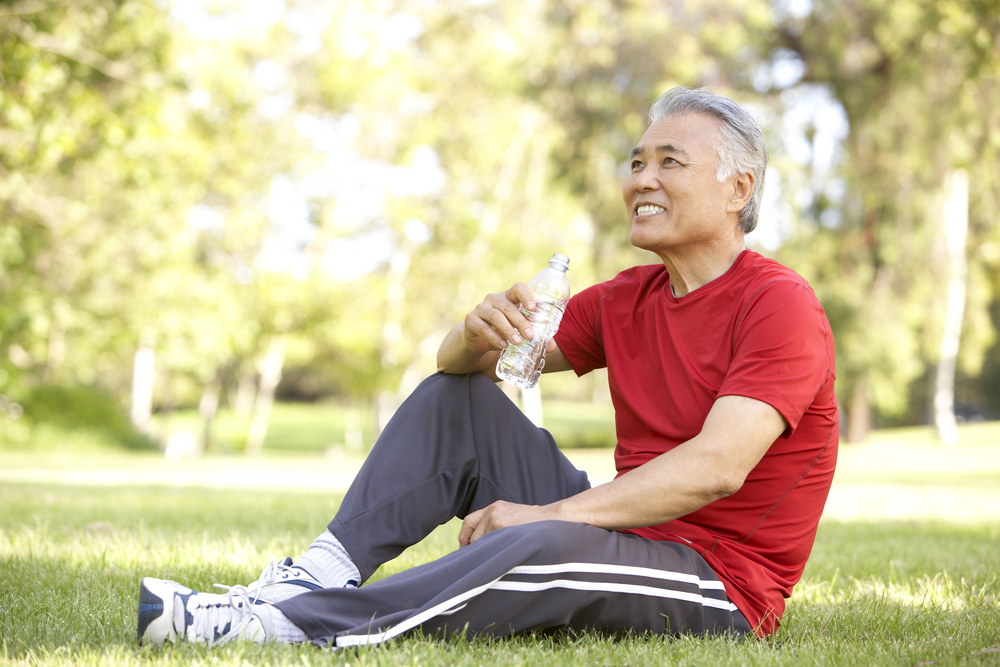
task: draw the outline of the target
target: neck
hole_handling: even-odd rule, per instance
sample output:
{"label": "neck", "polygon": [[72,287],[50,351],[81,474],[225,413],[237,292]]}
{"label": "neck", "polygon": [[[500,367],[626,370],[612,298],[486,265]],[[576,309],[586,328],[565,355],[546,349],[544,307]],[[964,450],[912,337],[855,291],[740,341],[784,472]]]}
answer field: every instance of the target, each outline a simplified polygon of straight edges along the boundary
{"label": "neck", "polygon": [[691,251],[666,253],[660,256],[670,276],[670,282],[673,293],[676,297],[682,297],[723,275],[730,269],[740,255],[746,248],[742,233],[737,236],[710,248],[698,248]]}

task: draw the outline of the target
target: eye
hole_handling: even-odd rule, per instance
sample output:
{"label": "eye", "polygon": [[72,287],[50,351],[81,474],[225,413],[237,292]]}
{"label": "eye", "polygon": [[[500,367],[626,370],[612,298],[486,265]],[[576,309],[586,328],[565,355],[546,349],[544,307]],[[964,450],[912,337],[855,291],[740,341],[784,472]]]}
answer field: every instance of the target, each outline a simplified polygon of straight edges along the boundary
{"label": "eye", "polygon": [[631,163],[631,168],[634,172],[637,169],[642,167],[642,165],[641,161],[637,160],[633,160]]}
{"label": "eye", "polygon": [[663,162],[665,166],[668,166],[676,164],[680,164],[678,161],[671,157],[666,157]]}

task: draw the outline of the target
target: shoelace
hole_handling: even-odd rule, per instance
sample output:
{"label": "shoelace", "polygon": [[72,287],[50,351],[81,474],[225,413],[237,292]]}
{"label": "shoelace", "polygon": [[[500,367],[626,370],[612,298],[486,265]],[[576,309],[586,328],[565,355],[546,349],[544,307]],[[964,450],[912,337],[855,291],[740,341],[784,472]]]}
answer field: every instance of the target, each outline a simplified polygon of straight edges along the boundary
{"label": "shoelace", "polygon": [[274,584],[281,575],[287,573],[293,576],[296,574],[291,566],[285,564],[284,560],[279,561],[272,561],[269,565],[265,567],[258,579],[247,587],[237,586],[231,586],[217,583],[212,586],[231,592],[234,588],[254,589],[253,597],[249,599],[251,604],[256,604],[263,586]]}
{"label": "shoelace", "polygon": [[[188,610],[193,618],[192,622],[196,637],[203,637],[208,640],[208,646],[213,647],[237,639],[253,617],[249,593],[245,586],[231,586],[228,591],[225,601],[221,601],[222,595],[194,595],[190,597]],[[228,624],[229,630],[223,633]]]}

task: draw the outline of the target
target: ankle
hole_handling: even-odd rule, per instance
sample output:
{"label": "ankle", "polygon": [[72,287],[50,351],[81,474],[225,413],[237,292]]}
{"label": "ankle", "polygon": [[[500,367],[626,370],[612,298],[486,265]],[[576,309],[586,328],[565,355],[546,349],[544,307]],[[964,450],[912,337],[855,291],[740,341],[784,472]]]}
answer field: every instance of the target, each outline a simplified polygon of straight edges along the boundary
{"label": "ankle", "polygon": [[289,620],[282,612],[272,605],[266,604],[255,606],[254,614],[259,620],[263,629],[268,642],[291,643],[307,642],[309,638],[303,630]]}
{"label": "ankle", "polygon": [[338,588],[350,585],[358,586],[361,582],[361,576],[359,571],[348,553],[340,541],[328,530],[315,539],[306,552],[294,565],[308,572],[326,588]]}

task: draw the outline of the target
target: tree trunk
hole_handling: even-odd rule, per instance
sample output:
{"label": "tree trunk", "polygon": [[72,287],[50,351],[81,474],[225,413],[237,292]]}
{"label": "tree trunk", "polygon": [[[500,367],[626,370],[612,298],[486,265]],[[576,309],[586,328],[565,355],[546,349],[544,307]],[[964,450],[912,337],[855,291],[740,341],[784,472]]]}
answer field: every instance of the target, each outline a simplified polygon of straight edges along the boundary
{"label": "tree trunk", "polygon": [[242,420],[249,420],[252,414],[256,391],[256,384],[253,372],[245,368],[245,364],[241,363],[237,365],[236,376],[236,385],[227,387],[230,406],[235,415]]}
{"label": "tree trunk", "polygon": [[956,368],[965,309],[967,286],[966,240],[968,229],[968,176],[964,170],[955,170],[948,179],[948,198],[944,213],[944,223],[949,269],[947,304],[939,361],[937,369],[934,399],[934,419],[938,437],[947,445],[957,444],[958,435],[954,406],[954,388]]}
{"label": "tree trunk", "polygon": [[266,357],[261,367],[259,386],[247,438],[246,449],[247,454],[256,455],[260,453],[267,433],[270,414],[273,403],[276,388],[281,379],[286,343],[285,336],[277,335],[271,339]]}
{"label": "tree trunk", "polygon": [[497,384],[510,401],[522,407],[520,402],[521,400],[520,389],[514,385],[507,382],[501,382]]}
{"label": "tree trunk", "polygon": [[50,327],[46,363],[43,378],[46,383],[54,383],[58,380],[59,370],[65,358],[66,349],[65,338],[65,327],[63,323],[63,319],[59,314],[60,308],[54,308],[53,317]]}
{"label": "tree trunk", "polygon": [[211,433],[212,425],[218,409],[221,386],[221,382],[219,374],[217,374],[204,385],[199,405],[199,415],[202,421],[202,430],[201,449],[203,453],[208,450],[211,444]]}
{"label": "tree trunk", "polygon": [[357,407],[351,406],[345,409],[344,418],[344,442],[345,446],[348,450],[357,452],[362,451],[364,447],[362,425],[362,419],[360,410]]}
{"label": "tree trunk", "polygon": [[389,390],[383,390],[378,393],[375,401],[377,420],[378,434],[381,434],[394,414],[398,406],[396,399],[396,393]]}
{"label": "tree trunk", "polygon": [[[386,320],[383,326],[381,344],[381,367],[386,372],[396,369],[400,362],[399,343],[403,336],[403,324],[401,320],[406,292],[405,279],[410,267],[412,250],[408,244],[404,243],[392,254],[388,274]],[[383,431],[401,402],[397,392],[386,389],[378,393],[377,406],[377,421],[379,434]]]}
{"label": "tree trunk", "polygon": [[540,428],[544,427],[543,411],[541,397],[540,387],[537,383],[535,386],[529,389],[521,389],[521,396],[522,408],[525,415],[534,425]]}
{"label": "tree trunk", "polygon": [[155,354],[152,348],[141,343],[134,356],[134,365],[131,400],[130,418],[133,424],[141,433],[149,434],[155,374]]}
{"label": "tree trunk", "polygon": [[848,418],[847,441],[851,443],[861,443],[868,439],[872,426],[872,410],[866,382],[860,378],[858,383],[850,397],[848,409]]}

